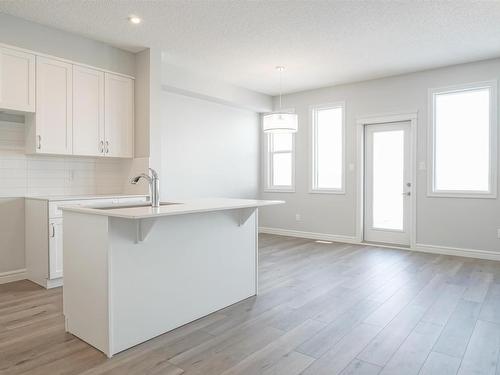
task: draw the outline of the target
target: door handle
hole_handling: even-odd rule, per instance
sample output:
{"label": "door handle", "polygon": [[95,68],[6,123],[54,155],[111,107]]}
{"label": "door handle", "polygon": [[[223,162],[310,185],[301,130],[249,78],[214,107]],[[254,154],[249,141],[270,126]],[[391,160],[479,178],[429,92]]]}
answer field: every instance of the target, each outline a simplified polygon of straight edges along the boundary
{"label": "door handle", "polygon": [[411,196],[411,192],[403,192],[402,195],[407,196]]}
{"label": "door handle", "polygon": [[52,231],[51,236],[53,238],[54,238],[56,234],[55,226],[52,222],[51,224]]}

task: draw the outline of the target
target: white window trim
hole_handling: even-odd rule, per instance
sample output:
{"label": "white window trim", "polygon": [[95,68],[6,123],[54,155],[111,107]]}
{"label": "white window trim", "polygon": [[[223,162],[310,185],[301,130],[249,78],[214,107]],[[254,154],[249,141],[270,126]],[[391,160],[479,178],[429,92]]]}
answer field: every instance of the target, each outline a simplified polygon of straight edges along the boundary
{"label": "white window trim", "polygon": [[[345,103],[343,100],[338,102],[334,102],[318,105],[313,105],[309,107],[309,120],[310,118],[309,135],[311,148],[310,153],[310,160],[309,164],[310,168],[309,179],[309,193],[314,194],[346,194],[345,184],[346,164],[346,133],[345,110]],[[336,108],[340,107],[342,108],[342,164],[341,189],[323,188],[319,188],[315,186],[316,174],[316,122],[315,115],[317,110]]]}
{"label": "white window trim", "polygon": [[292,148],[291,152],[292,156],[292,186],[286,186],[272,185],[272,158],[270,157],[271,153],[270,147],[271,147],[269,140],[273,133],[264,134],[264,154],[265,152],[264,161],[264,182],[265,180],[264,192],[283,193],[291,193],[295,192],[295,133],[292,134]]}
{"label": "white window trim", "polygon": [[[497,196],[497,172],[498,166],[497,162],[498,134],[497,110],[498,112],[497,99],[497,89],[498,83],[496,79],[493,80],[429,89],[428,102],[429,113],[428,130],[428,151],[427,196],[432,197],[467,198],[484,198],[495,199]],[[486,192],[482,191],[457,191],[441,190],[437,191],[434,184],[435,180],[435,95],[439,94],[457,92],[482,88],[490,88],[490,144],[490,169],[489,173],[490,183],[490,191]]]}

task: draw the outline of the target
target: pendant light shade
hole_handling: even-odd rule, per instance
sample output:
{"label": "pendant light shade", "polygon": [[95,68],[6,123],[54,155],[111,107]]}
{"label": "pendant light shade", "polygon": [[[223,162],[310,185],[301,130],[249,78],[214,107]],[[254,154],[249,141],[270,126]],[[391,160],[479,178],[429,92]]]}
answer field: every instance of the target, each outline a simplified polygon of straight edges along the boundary
{"label": "pendant light shade", "polygon": [[263,117],[263,131],[267,133],[292,133],[297,132],[298,128],[298,115],[294,113],[282,112],[282,80],[281,75],[285,68],[282,66],[277,66],[276,68],[280,73],[280,83],[279,106],[279,110],[276,112],[265,114]]}
{"label": "pendant light shade", "polygon": [[281,133],[296,132],[298,129],[298,115],[291,113],[271,113],[263,116],[263,131],[269,133]]}

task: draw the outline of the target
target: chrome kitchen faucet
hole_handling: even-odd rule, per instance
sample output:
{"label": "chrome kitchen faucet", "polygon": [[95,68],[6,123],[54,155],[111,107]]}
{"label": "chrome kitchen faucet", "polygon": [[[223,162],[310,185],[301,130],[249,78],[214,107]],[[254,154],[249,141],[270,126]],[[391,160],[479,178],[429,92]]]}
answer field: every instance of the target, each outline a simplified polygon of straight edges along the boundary
{"label": "chrome kitchen faucet", "polygon": [[130,180],[131,184],[137,184],[142,177],[147,180],[150,186],[151,198],[151,203],[152,207],[160,207],[160,201],[159,180],[158,173],[154,169],[150,168],[149,169],[151,172],[151,176],[143,173],[135,177]]}

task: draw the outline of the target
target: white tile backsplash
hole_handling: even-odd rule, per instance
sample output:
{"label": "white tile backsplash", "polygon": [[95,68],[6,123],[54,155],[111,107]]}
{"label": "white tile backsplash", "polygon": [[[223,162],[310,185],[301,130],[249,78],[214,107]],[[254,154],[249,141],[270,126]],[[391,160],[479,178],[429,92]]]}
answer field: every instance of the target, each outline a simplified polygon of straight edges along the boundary
{"label": "white tile backsplash", "polygon": [[124,183],[128,177],[131,164],[131,160],[109,159],[104,158],[28,155],[24,154],[25,144],[25,128],[23,116],[16,116],[0,114],[0,197],[22,197],[28,195],[69,195],[116,194],[123,193]]}

